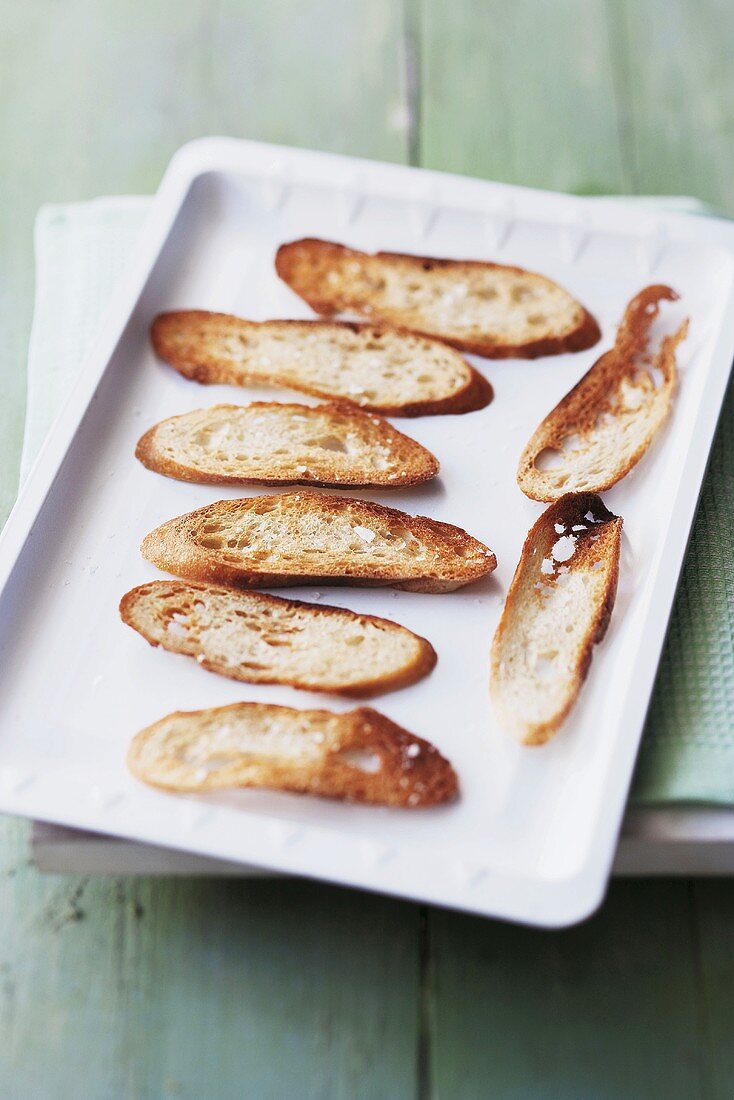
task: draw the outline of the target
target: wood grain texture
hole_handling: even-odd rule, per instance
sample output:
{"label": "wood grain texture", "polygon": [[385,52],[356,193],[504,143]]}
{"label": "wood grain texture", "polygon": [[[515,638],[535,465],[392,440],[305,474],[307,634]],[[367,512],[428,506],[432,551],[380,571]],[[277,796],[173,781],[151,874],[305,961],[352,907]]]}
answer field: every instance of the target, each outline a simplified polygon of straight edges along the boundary
{"label": "wood grain texture", "polygon": [[513,0],[512,4],[482,0],[455,0],[449,6],[440,0],[422,0],[417,19],[420,93],[419,104],[419,146],[422,165],[504,181],[580,193],[619,192],[632,188],[627,166],[619,155],[619,126],[612,59],[606,28],[606,8],[603,0],[558,0],[550,5],[534,0]]}
{"label": "wood grain texture", "polygon": [[697,987],[689,889],[685,882],[650,882],[616,881],[601,913],[576,929],[544,933],[435,911],[431,921],[432,1083],[436,1095],[471,1100],[492,1096],[540,1100],[618,1100],[629,1097],[683,1100],[710,1095],[711,1073],[702,1044],[703,1008]]}
{"label": "wood grain texture", "polygon": [[[204,74],[195,44],[208,4],[196,0],[183,11],[174,3],[114,2],[101,7],[81,0],[69,0],[61,11],[52,0],[32,0],[19,6],[4,0],[0,72],[0,145],[12,163],[12,170],[0,175],[0,240],[4,269],[13,275],[0,281],[0,328],[3,334],[3,400],[0,405],[3,476],[0,488],[0,518],[4,519],[15,496],[25,400],[24,366],[33,300],[33,220],[41,202],[78,199],[105,193],[150,192],[157,185],[168,158],[181,142],[206,129]],[[169,31],[175,19],[177,33]]]}
{"label": "wood grain texture", "polygon": [[0,953],[0,1020],[4,1024],[0,1058],[0,1094],[15,1098],[154,1098],[172,1096],[343,1098],[413,1097],[418,965],[415,907],[298,881],[145,880],[41,878],[23,862],[23,845],[17,837],[14,862],[5,865],[0,911],[4,932]]}
{"label": "wood grain texture", "polygon": [[734,95],[734,71],[731,64],[731,49],[734,38],[734,7],[726,0],[644,0],[607,0],[611,47],[615,60],[615,85],[623,145],[635,192],[655,194],[692,194],[728,214],[734,214],[734,193],[730,184],[734,173],[734,148],[731,106]]}

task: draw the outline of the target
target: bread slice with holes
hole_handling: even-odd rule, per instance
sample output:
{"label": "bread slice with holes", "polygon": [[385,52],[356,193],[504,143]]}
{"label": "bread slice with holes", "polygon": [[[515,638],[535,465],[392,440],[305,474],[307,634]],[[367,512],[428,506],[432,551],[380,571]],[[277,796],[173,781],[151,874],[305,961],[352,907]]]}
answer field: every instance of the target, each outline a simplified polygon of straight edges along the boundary
{"label": "bread slice with holes", "polygon": [[206,484],[313,485],[327,487],[396,489],[425,482],[438,474],[438,462],[428,449],[393,428],[386,420],[340,404],[313,406],[257,401],[247,406],[219,405],[173,417],[154,426],[139,440],[135,455],[148,468],[169,477]]}
{"label": "bread slice with holes", "polygon": [[386,252],[370,254],[318,239],[303,239],[280,246],[275,263],[278,275],[319,314],[329,316],[348,311],[435,338],[461,350],[492,358],[532,358],[586,349],[598,341],[601,332],[594,318],[571,294],[547,277],[518,268],[480,261],[462,261]]}
{"label": "bread slice with holes", "polygon": [[143,539],[142,554],[160,568],[184,578],[251,588],[308,584],[387,585],[418,592],[448,592],[477,580],[497,567],[494,553],[459,527],[369,502],[315,493],[297,493],[220,501],[165,523]]}
{"label": "bread slice with holes", "polygon": [[128,765],[134,777],[150,785],[175,792],[203,792],[232,788],[266,788],[378,805],[411,808],[435,806],[455,799],[459,785],[453,768],[432,744],[415,736],[371,708],[361,708],[339,715],[326,710],[300,710],[279,706],[246,702],[206,710],[173,713],[140,732],[133,740],[128,755]]}
{"label": "bread slice with holes", "polygon": [[284,684],[307,690],[365,697],[405,687],[425,677],[435,666],[436,654],[429,642],[392,621],[339,608],[296,601],[214,585],[161,579],[136,587],[125,595],[120,604],[121,619],[153,645],[195,658],[203,668],[244,682]]}
{"label": "bread slice with holes", "polygon": [[548,741],[570,712],[588,671],[594,645],[602,640],[608,625],[616,596],[623,520],[608,511],[598,496],[584,493],[566,495],[547,509],[528,533],[493,642],[491,657],[491,691],[494,708],[502,726],[524,744],[535,745]]}
{"label": "bread slice with holes", "polygon": [[382,415],[405,417],[469,412],[483,408],[492,400],[492,389],[488,381],[456,352],[437,340],[372,324],[294,320],[248,321],[231,315],[201,311],[165,312],[155,320],[150,333],[155,352],[186,377],[203,384],[268,385],[288,388],[322,398],[336,399]]}
{"label": "bread slice with holes", "polygon": [[671,413],[677,384],[675,350],[687,333],[688,321],[684,321],[673,334],[664,336],[656,353],[648,351],[650,330],[663,301],[675,301],[679,296],[668,286],[651,286],[644,289],[629,303],[613,348],[604,354],[540,424],[522,453],[516,478],[522,491],[530,498],[545,502],[556,500],[568,492],[607,490],[625,476],[645,454],[654,437]]}

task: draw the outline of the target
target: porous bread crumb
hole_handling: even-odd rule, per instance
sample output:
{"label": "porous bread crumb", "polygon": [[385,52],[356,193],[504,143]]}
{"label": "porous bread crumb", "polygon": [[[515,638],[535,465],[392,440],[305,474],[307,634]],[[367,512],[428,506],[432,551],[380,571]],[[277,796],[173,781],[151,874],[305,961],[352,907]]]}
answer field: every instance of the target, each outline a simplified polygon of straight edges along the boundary
{"label": "porous bread crumb", "polygon": [[249,321],[229,315],[199,311],[180,311],[160,315],[152,325],[151,336],[157,354],[185,376],[202,383],[257,384],[279,385],[317,396],[348,401],[360,408],[397,416],[410,416],[468,412],[485,407],[493,397],[491,387],[484,377],[454,350],[425,336],[384,327],[320,321]]}
{"label": "porous bread crumb", "polygon": [[152,644],[194,658],[211,670],[244,682],[284,683],[314,691],[327,691],[364,696],[405,686],[430,672],[437,660],[429,642],[391,621],[323,605],[319,607],[258,593],[247,593],[221,586],[161,579],[132,589],[120,603],[122,618]]}
{"label": "porous bread crumb", "polygon": [[[361,500],[310,493],[291,493],[218,502],[168,522],[146,536],[141,547],[144,556],[165,570],[188,579],[255,587],[310,583],[387,584],[414,591],[447,592],[475,581],[496,568],[495,554],[460,528],[452,525]],[[355,532],[357,526],[373,531],[376,537],[368,543]]]}
{"label": "porous bread crumb", "polygon": [[255,402],[246,406],[220,405],[175,416],[154,426],[139,440],[135,455],[150,469],[177,479],[216,484],[271,484],[306,483],[318,486],[389,487],[400,477],[400,487],[426,482],[438,472],[438,463],[434,456],[417,442],[392,428],[385,420],[337,405],[306,406],[271,402]]}
{"label": "porous bread crumb", "polygon": [[435,337],[464,350],[491,357],[530,357],[591,347],[601,335],[596,321],[573,296],[549,278],[517,268],[479,261],[459,261],[384,252],[369,255],[329,241],[306,239],[280,246],[276,258],[276,269],[281,278],[319,313],[328,316],[345,311],[368,315],[412,331]]}
{"label": "porous bread crumb", "polygon": [[[428,742],[415,737],[373,709],[362,708],[344,714],[251,703],[241,703],[194,712],[175,712],[137,734],[128,752],[128,766],[136,778],[155,787],[178,792],[194,792],[233,788],[268,788],[379,805],[402,807],[435,806],[453,800],[458,792],[457,777],[449,762]],[[408,757],[407,748],[419,747],[419,753]]]}
{"label": "porous bread crumb", "polygon": [[[547,508],[528,534],[492,645],[491,666],[491,690],[493,706],[503,727],[525,744],[542,744],[558,729],[573,705],[587,671],[593,647],[604,635],[614,601],[618,575],[622,521],[607,510],[599,497],[589,494],[570,494]],[[557,527],[562,520],[566,528],[580,526],[578,521],[589,506],[595,522],[595,535],[586,527],[576,536],[558,536]],[[569,563],[556,565],[552,557],[560,541],[573,543],[572,553],[560,553]]]}

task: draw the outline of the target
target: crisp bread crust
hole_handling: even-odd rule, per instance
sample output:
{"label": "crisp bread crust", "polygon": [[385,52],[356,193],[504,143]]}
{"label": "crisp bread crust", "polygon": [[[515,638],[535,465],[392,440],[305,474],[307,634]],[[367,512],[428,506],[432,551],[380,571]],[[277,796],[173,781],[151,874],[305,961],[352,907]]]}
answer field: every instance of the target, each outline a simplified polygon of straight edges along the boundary
{"label": "crisp bread crust", "polygon": [[[271,684],[284,684],[303,690],[333,693],[355,698],[367,698],[411,685],[428,675],[436,665],[437,655],[431,643],[391,620],[328,605],[315,606],[306,602],[250,592],[245,595],[237,589],[202,583],[163,580],[150,582],[136,587],[124,595],[118,608],[123,621],[142,636],[150,645],[195,658],[202,668],[238,681]],[[368,623],[409,636],[417,644],[414,660],[387,673],[373,674],[366,668],[362,679],[351,681],[348,685],[326,678],[320,681],[276,674],[272,671],[254,671],[240,664],[236,669],[209,658],[205,652],[195,653],[185,647],[180,637],[168,635],[163,629],[155,638],[147,630],[138,613],[142,605],[158,604],[160,616],[166,617],[166,604],[171,600],[194,603],[198,599],[205,599],[210,593],[227,597],[236,608],[238,599],[252,608],[253,600],[262,612],[292,609],[306,614],[316,622],[323,617],[335,618],[347,625],[352,622]]]}
{"label": "crisp bread crust", "polygon": [[[384,333],[414,337],[417,333],[395,326],[327,320],[303,320],[281,319],[256,322],[226,314],[197,310],[167,312],[156,317],[151,328],[151,341],[156,354],[189,380],[202,384],[246,386],[252,382],[267,382],[314,396],[331,400],[347,407],[388,416],[411,418],[432,415],[462,414],[479,410],[487,406],[493,400],[493,390],[486,378],[469,363],[457,356],[458,362],[467,381],[460,388],[441,397],[396,404],[377,400],[358,404],[345,396],[291,377],[285,383],[276,371],[268,375],[260,369],[256,375],[248,375],[246,364],[239,363],[235,368],[224,352],[218,354],[211,351],[202,340],[193,351],[183,353],[174,338],[183,331],[198,325],[204,320],[216,321],[238,332],[265,330],[286,334],[297,345],[300,333],[315,328],[336,334],[341,331],[362,332],[378,337]],[[445,343],[428,334],[419,334],[436,345]]]}
{"label": "crisp bread crust", "polygon": [[[182,792],[201,792],[230,787],[260,787],[369,804],[414,809],[436,806],[453,801],[458,795],[458,779],[451,765],[431,743],[410,733],[377,711],[365,706],[338,716],[322,711],[307,713],[336,720],[338,734],[325,749],[321,758],[309,767],[298,761],[293,763],[264,758],[255,761],[257,772],[253,774],[253,753],[243,754],[241,771],[234,765],[226,770],[210,772],[200,777],[180,777],[180,766],[175,759],[167,760],[163,753],[152,767],[146,751],[150,741],[165,723],[180,718],[195,728],[197,719],[214,715],[226,723],[246,709],[257,715],[265,730],[270,722],[286,723],[291,715],[296,721],[302,713],[287,707],[253,703],[237,703],[210,711],[178,712],[143,730],[134,738],[127,756],[128,768],[137,779],[159,789]],[[380,761],[380,769],[372,774],[350,765],[340,754],[350,752],[376,754]],[[192,731],[190,741],[195,743],[196,733]]]}
{"label": "crisp bread crust", "polygon": [[[678,300],[677,292],[664,285],[653,285],[645,288],[632,299],[627,308],[613,348],[602,355],[582,378],[544,419],[535,431],[520,457],[517,473],[517,484],[529,498],[544,502],[556,500],[565,494],[563,488],[553,484],[553,475],[546,476],[535,463],[545,450],[562,451],[565,440],[578,435],[582,442],[593,430],[600,414],[607,414],[620,420],[619,398],[621,385],[638,371],[648,342],[650,329],[659,311],[661,302]],[[647,402],[655,402],[657,414],[654,423],[642,427],[634,451],[625,455],[621,449],[617,451],[617,464],[602,471],[594,482],[584,489],[600,493],[610,488],[628,474],[646,453],[657,432],[667,420],[672,410],[677,384],[675,354],[677,346],[686,336],[688,324],[685,320],[673,334],[664,338],[657,353],[648,364],[660,372],[663,381],[657,390],[651,383],[647,390]],[[640,403],[638,414],[640,418],[648,409]]]}
{"label": "crisp bread crust", "polygon": [[[150,470],[174,479],[202,484],[223,485],[252,485],[275,486],[300,485],[326,488],[377,489],[395,490],[424,483],[439,474],[439,464],[434,455],[419,443],[395,429],[382,418],[343,404],[333,402],[315,407],[272,402],[253,402],[244,407],[251,410],[280,410],[284,415],[295,413],[304,417],[316,412],[332,415],[335,423],[347,421],[355,432],[368,428],[376,443],[388,449],[393,460],[400,468],[400,475],[391,481],[387,470],[381,478],[371,474],[337,470],[326,456],[321,461],[319,473],[310,468],[304,473],[293,472],[289,477],[255,477],[208,471],[175,460],[165,453],[158,444],[162,428],[186,420],[187,415],[172,417],[153,426],[138,441],[135,453],[139,461]],[[219,405],[212,410],[230,409],[235,416],[244,406]]]}
{"label": "crisp bread crust", "polygon": [[553,583],[540,569],[541,562],[551,554],[553,545],[559,539],[556,524],[568,530],[586,523],[585,516],[589,513],[595,518],[585,532],[578,534],[576,547],[570,568],[575,572],[591,572],[595,567],[603,572],[604,583],[600,596],[596,600],[582,644],[574,659],[572,672],[567,681],[562,705],[545,721],[528,724],[521,739],[525,745],[539,745],[548,741],[564,722],[575,702],[588,673],[595,645],[602,641],[609,625],[617,590],[623,520],[609,511],[599,496],[592,493],[566,494],[547,508],[529,531],[523,546],[522,554],[509,589],[501,618],[492,642],[490,676],[493,700],[501,721],[505,716],[501,700],[501,668],[510,631],[517,627],[519,614],[528,622],[527,602],[540,602],[543,597],[537,590],[537,585]]}
{"label": "crisp bread crust", "polygon": [[[436,593],[452,591],[479,579],[496,569],[496,556],[485,546],[459,527],[422,516],[414,516],[376,503],[315,493],[293,493],[272,497],[255,497],[242,500],[220,501],[169,521],[146,536],[141,547],[142,555],[162,569],[183,578],[248,588],[263,588],[310,584],[366,586],[390,586],[409,591]],[[344,559],[341,569],[327,572],[308,572],[296,562],[282,570],[260,567],[255,559],[241,565],[227,562],[215,551],[198,545],[197,534],[207,521],[223,521],[245,509],[258,507],[258,503],[287,508],[293,515],[306,517],[316,515],[343,517],[346,523],[368,525],[371,520],[397,529],[404,529],[441,552],[440,569],[434,568],[419,574],[407,553],[405,573],[395,567],[381,568],[375,563],[356,562],[356,554]]]}
{"label": "crisp bread crust", "polygon": [[[340,288],[337,280],[327,295],[317,288],[313,273],[316,263],[323,263],[325,257],[338,266],[351,258],[381,260],[396,267],[403,266],[423,270],[432,269],[459,273],[463,269],[501,270],[518,276],[541,280],[547,285],[559,286],[546,277],[522,268],[485,261],[448,259],[383,251],[367,254],[337,243],[314,238],[305,238],[279,246],[274,263],[279,277],[317,313],[327,317],[346,311],[365,312],[348,292]],[[585,350],[597,343],[601,335],[599,325],[591,313],[577,301],[579,321],[572,330],[557,333],[547,332],[535,339],[520,343],[502,342],[491,332],[478,339],[459,337],[436,326],[404,325],[400,317],[400,311],[380,310],[372,303],[367,311],[378,320],[442,342],[461,351],[492,359],[515,358],[529,359]]]}

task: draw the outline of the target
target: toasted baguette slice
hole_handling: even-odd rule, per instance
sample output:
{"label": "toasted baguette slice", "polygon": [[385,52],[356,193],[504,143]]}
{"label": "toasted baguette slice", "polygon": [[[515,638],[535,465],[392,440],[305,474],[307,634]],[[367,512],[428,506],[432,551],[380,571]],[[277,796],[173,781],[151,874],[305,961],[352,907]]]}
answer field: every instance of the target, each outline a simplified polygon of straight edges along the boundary
{"label": "toasted baguette slice", "polygon": [[330,316],[346,310],[438,339],[458,349],[492,358],[532,358],[585,349],[595,344],[601,335],[596,321],[578,301],[551,279],[519,268],[478,261],[460,261],[386,252],[368,254],[319,239],[304,239],[280,246],[275,263],[278,275],[319,314]]}
{"label": "toasted baguette slice", "polygon": [[164,313],[155,319],[150,333],[155,352],[186,377],[203,384],[268,385],[288,388],[318,397],[338,399],[368,411],[399,417],[471,412],[485,407],[492,400],[492,388],[485,378],[452,349],[427,337],[370,324],[365,325],[342,322],[279,320],[253,322],[225,314],[198,311]]}
{"label": "toasted baguette slice", "polygon": [[464,586],[494,570],[497,559],[489,549],[456,526],[368,502],[314,493],[294,493],[217,502],[163,524],[144,539],[141,550],[145,557],[164,570],[185,578],[250,588],[311,584],[387,585],[418,592],[446,592]]}
{"label": "toasted baguette slice", "polygon": [[491,690],[494,707],[503,727],[524,744],[534,745],[546,742],[564,721],[575,701],[588,670],[594,645],[602,640],[608,625],[616,595],[622,526],[622,519],[611,514],[595,494],[569,494],[548,508],[528,533],[491,649]]}
{"label": "toasted baguette slice", "polygon": [[457,776],[450,764],[431,743],[414,736],[371,708],[360,708],[340,715],[324,710],[298,710],[286,707],[253,703],[239,704],[191,712],[175,712],[140,732],[133,740],[128,755],[128,766],[135,777],[152,786],[180,792],[201,792],[227,788],[266,788],[388,806],[411,807],[433,806],[452,800],[458,792]]}
{"label": "toasted baguette slice", "polygon": [[436,654],[429,642],[392,621],[324,605],[318,606],[258,593],[245,593],[232,588],[164,579],[144,584],[126,593],[119,606],[122,619],[153,645],[195,658],[206,669],[244,682],[285,684],[306,690],[364,697],[411,685],[428,674],[436,664]]}
{"label": "toasted baguette slice", "polygon": [[344,405],[330,404],[313,408],[298,404],[256,402],[246,406],[222,405],[173,417],[154,426],[139,440],[135,455],[148,468],[169,477],[206,484],[263,484],[268,485],[309,484],[327,487],[396,489],[428,481],[438,473],[438,462],[428,449],[394,429],[387,421]]}
{"label": "toasted baguette slice", "polygon": [[[667,286],[650,286],[641,291],[629,304],[613,348],[604,354],[542,422],[536,430],[520,458],[517,475],[518,485],[527,496],[538,501],[553,501],[570,492],[607,490],[627,474],[646,452],[654,436],[670,414],[677,383],[675,348],[686,335],[688,322],[684,322],[675,333],[663,338],[656,356],[646,354],[650,327],[659,311],[661,300],[676,300],[678,295]],[[660,372],[660,383],[656,385],[654,371]]]}

